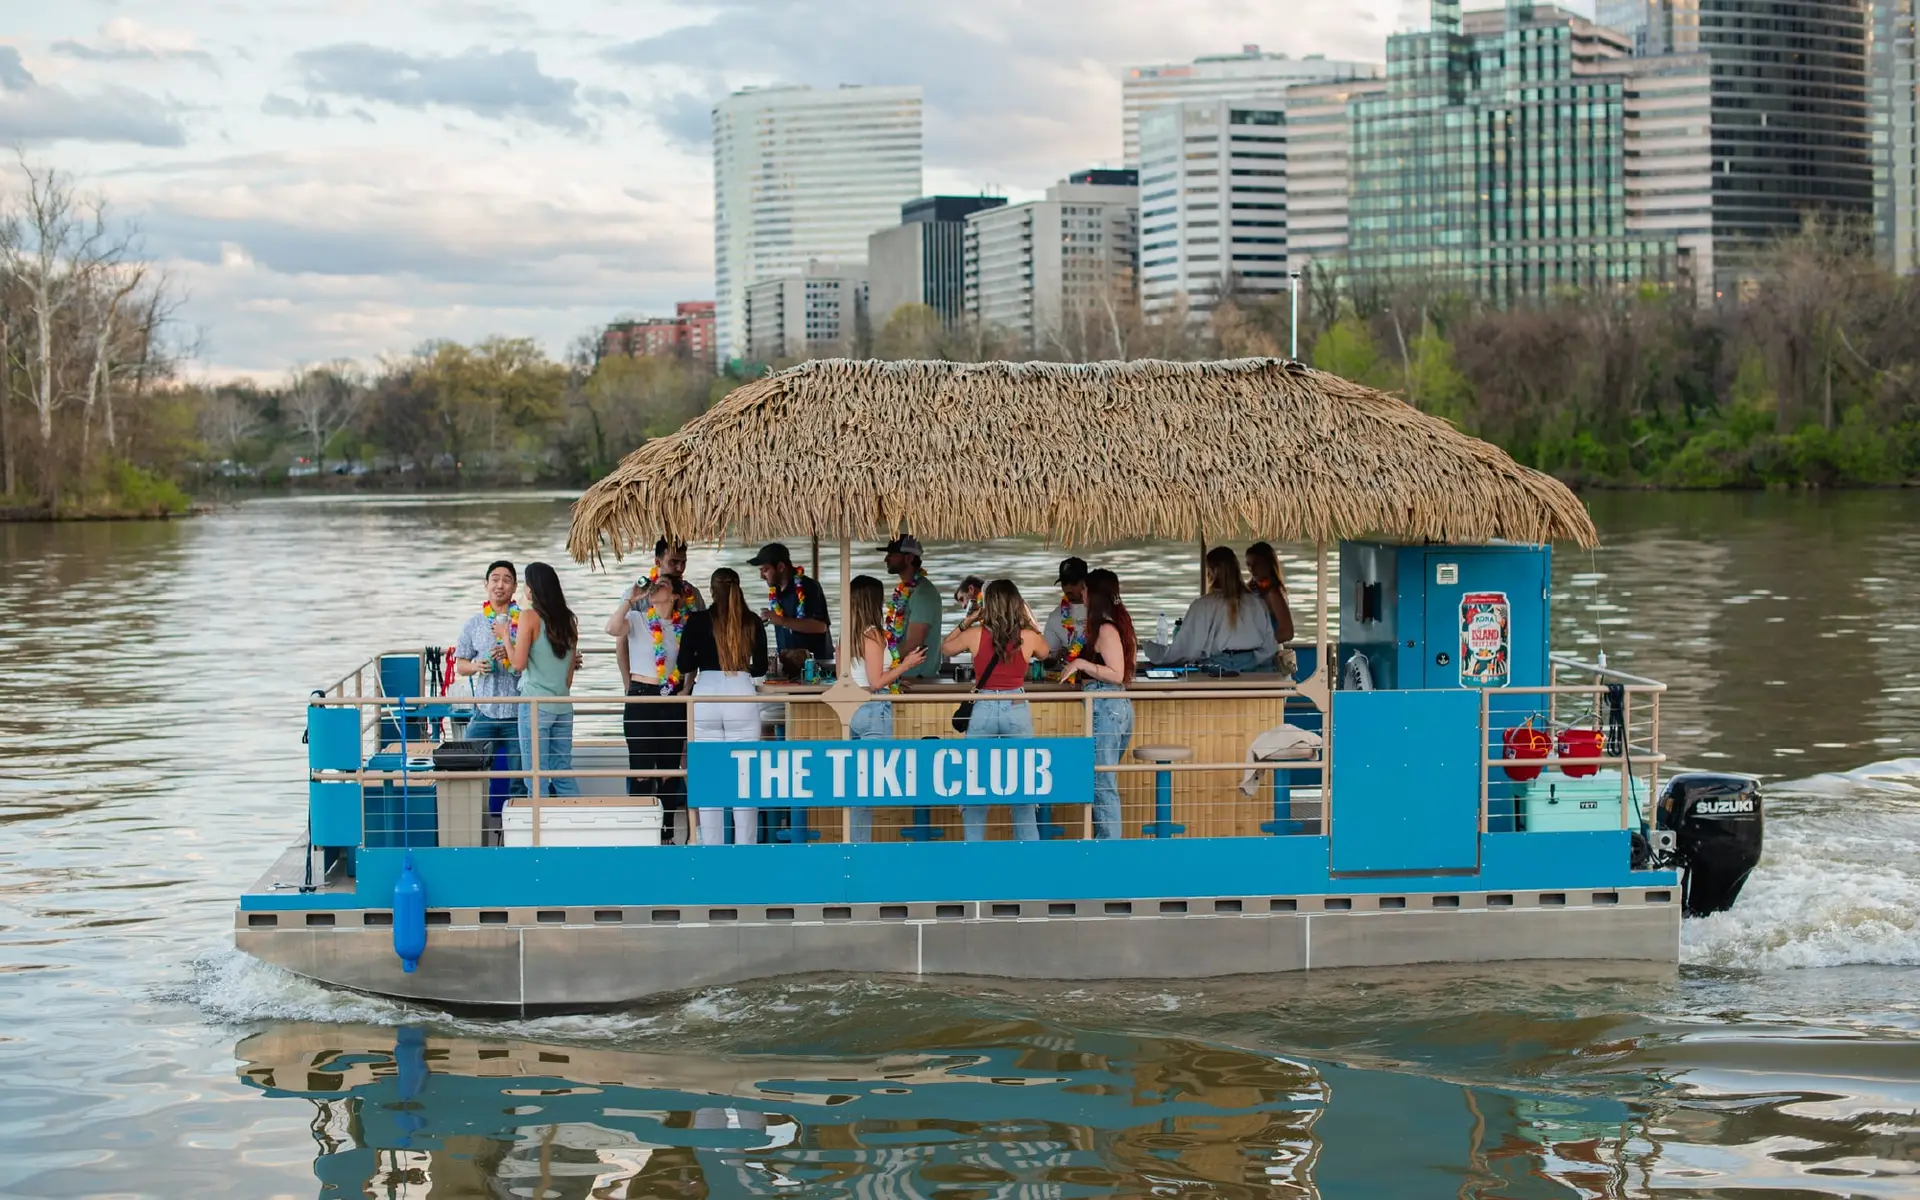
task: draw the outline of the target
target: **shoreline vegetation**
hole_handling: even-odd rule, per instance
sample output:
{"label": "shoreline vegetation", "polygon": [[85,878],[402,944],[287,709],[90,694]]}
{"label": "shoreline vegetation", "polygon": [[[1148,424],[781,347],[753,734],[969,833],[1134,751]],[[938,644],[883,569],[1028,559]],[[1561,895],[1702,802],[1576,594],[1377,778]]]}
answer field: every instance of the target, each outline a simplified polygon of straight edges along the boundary
{"label": "shoreline vegetation", "polygon": [[[692,358],[596,358],[594,332],[583,333],[557,361],[530,338],[494,336],[469,345],[437,340],[368,364],[343,359],[295,366],[275,384],[189,380],[183,368],[198,352],[179,327],[180,296],[131,231],[62,173],[20,160],[0,182],[0,521],[190,516],[195,497],[301,490],[406,490],[587,485],[645,440],[671,432],[741,384],[798,360],[735,364],[720,373]],[[1316,268],[1301,280],[1299,345],[1309,364],[1392,393],[1578,488],[1642,490],[1896,487],[1920,481],[1920,280],[1881,268],[1864,227],[1816,222],[1759,252],[1738,291],[1703,307],[1677,288],[1635,284],[1497,304],[1452,280],[1337,281]],[[907,305],[819,356],[981,360],[1282,357],[1288,348],[1289,299],[1227,292],[1209,313],[1141,312],[1129,281],[1117,281],[1109,299],[1072,315],[1037,348],[1017,346],[997,329],[945,324],[925,305]]]}

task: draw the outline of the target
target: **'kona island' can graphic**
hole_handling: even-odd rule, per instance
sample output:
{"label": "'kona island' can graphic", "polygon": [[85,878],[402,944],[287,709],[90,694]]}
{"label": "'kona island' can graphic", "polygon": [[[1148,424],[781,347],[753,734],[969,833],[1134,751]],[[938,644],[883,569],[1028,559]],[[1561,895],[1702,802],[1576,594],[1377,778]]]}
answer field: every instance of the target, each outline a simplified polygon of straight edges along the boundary
{"label": "'kona island' can graphic", "polygon": [[1461,600],[1461,643],[1459,661],[1461,686],[1487,688],[1504,687],[1509,683],[1510,666],[1509,605],[1505,592],[1466,593]]}

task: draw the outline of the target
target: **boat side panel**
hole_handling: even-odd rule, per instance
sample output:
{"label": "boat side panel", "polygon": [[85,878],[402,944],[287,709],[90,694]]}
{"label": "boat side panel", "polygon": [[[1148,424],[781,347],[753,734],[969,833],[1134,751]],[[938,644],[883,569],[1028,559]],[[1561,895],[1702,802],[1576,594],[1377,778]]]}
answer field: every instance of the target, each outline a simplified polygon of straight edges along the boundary
{"label": "boat side panel", "polygon": [[[981,897],[1031,895],[1034,880],[1044,880],[1051,900],[1097,899],[1124,892],[1180,896],[1378,894],[1463,888],[1486,891],[1674,885],[1674,872],[1631,871],[1627,833],[1623,831],[1484,835],[1481,869],[1476,875],[1330,875],[1327,839],[1323,837],[1017,842],[726,847],[722,848],[580,847],[361,850],[355,898],[339,907],[388,908],[402,857],[411,852],[433,909],[586,905],[840,904],[973,900]],[[282,892],[248,892],[240,906],[247,912],[316,907],[311,896]]]}
{"label": "boat side panel", "polygon": [[1439,907],[1432,897],[1406,897],[1409,910],[1315,910],[1227,915],[1140,916],[834,922],[464,926],[431,929],[419,971],[402,973],[387,928],[346,926],[276,930],[243,926],[235,932],[238,948],[304,976],[373,993],[476,1006],[584,1007],[792,974],[827,972],[996,977],[1040,980],[1193,979],[1326,968],[1537,959],[1676,961],[1681,906],[1640,892],[1603,905],[1561,906],[1532,895],[1496,909],[1469,895],[1458,910]]}

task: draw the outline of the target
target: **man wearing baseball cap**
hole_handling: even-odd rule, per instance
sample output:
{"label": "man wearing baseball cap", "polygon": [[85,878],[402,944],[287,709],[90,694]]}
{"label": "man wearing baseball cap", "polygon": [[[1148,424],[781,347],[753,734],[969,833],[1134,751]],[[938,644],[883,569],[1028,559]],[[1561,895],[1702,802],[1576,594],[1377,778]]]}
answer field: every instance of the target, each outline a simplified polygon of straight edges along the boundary
{"label": "man wearing baseball cap", "polygon": [[899,580],[886,601],[884,615],[885,633],[893,660],[899,662],[917,647],[925,650],[926,658],[920,665],[905,673],[904,679],[938,679],[941,660],[940,635],[942,620],[941,593],[930,582],[922,565],[922,547],[916,537],[902,534],[878,550],[885,555],[887,570]]}
{"label": "man wearing baseball cap", "polygon": [[778,652],[783,653],[791,649],[809,651],[817,662],[829,662],[834,656],[826,595],[821,585],[792,562],[790,552],[784,544],[775,542],[764,545],[748,564],[756,567],[767,588],[768,602],[762,613],[763,619],[774,626]]}
{"label": "man wearing baseball cap", "polygon": [[1086,600],[1086,583],[1089,572],[1088,564],[1080,557],[1068,557],[1060,562],[1057,581],[1063,596],[1048,617],[1043,633],[1049,649],[1049,658],[1065,662],[1077,658],[1085,646]]}

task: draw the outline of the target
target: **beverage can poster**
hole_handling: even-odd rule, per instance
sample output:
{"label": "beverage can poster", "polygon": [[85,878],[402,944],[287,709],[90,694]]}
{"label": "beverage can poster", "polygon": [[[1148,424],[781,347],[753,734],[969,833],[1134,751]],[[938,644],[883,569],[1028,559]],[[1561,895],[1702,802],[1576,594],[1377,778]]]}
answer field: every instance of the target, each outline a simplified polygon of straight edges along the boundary
{"label": "beverage can poster", "polygon": [[1459,659],[1460,683],[1464,687],[1493,688],[1508,686],[1510,677],[1510,639],[1508,598],[1504,592],[1467,593],[1461,600],[1461,643]]}

